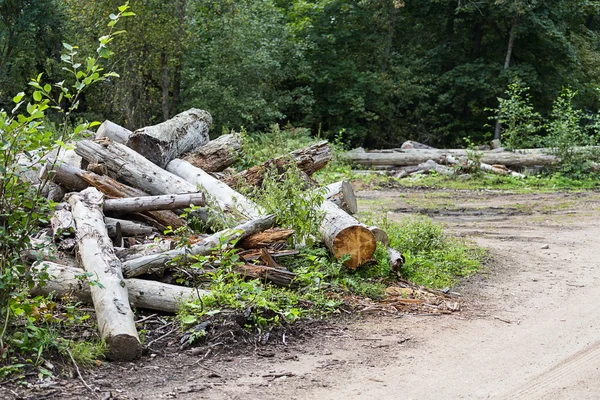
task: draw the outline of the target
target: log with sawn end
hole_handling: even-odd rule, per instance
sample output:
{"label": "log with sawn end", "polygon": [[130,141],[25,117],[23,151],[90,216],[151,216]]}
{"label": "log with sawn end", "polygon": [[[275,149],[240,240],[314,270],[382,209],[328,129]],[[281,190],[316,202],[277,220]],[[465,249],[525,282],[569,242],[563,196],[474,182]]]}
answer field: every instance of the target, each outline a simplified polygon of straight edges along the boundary
{"label": "log with sawn end", "polygon": [[150,235],[155,231],[152,227],[136,222],[127,220],[105,217],[104,219],[106,227],[109,237],[114,238],[117,234],[117,224],[119,224],[121,231],[124,236],[146,236]]}
{"label": "log with sawn end", "polygon": [[132,360],[140,356],[142,348],[134,322],[134,315],[130,307],[127,290],[124,281],[121,262],[116,256],[105,226],[102,212],[103,194],[94,188],[89,188],[79,193],[72,193],[68,199],[76,226],[79,257],[82,266],[99,284],[91,285],[91,293],[97,318],[100,335],[108,347],[108,357],[115,360]]}
{"label": "log with sawn end", "polygon": [[[138,279],[125,279],[124,282],[127,289],[129,301],[132,307],[142,308],[171,313],[177,313],[182,302],[194,301],[200,297],[206,296],[210,292],[155,281]],[[47,273],[50,278],[42,285],[36,285],[32,291],[33,295],[47,295],[52,293],[60,298],[71,295],[86,303],[92,303],[92,296],[89,282],[84,277],[85,271],[81,269],[43,261],[35,264],[31,267],[38,271]]]}
{"label": "log with sawn end", "polygon": [[204,239],[188,248],[181,248],[158,254],[150,255],[134,259],[123,263],[123,272],[125,276],[129,278],[138,276],[149,273],[161,274],[169,267],[168,263],[172,262],[176,259],[182,259],[183,262],[188,255],[196,256],[201,255],[209,255],[219,245],[235,239],[242,239],[254,233],[262,231],[272,227],[276,223],[276,218],[272,215],[267,215],[244,223],[235,227],[218,232]]}
{"label": "log with sawn end", "polygon": [[218,172],[222,171],[233,164],[241,149],[241,138],[239,134],[232,133],[220,136],[216,139],[211,141],[204,145],[199,147],[191,152],[182,157],[182,159],[199,168],[207,172]]}
{"label": "log with sawn end", "polygon": [[335,204],[350,215],[357,214],[358,210],[357,200],[351,184],[347,181],[341,181],[330,184],[324,187],[324,196],[325,200],[328,200]]}
{"label": "log with sawn end", "polygon": [[209,130],[212,123],[212,118],[210,114],[203,110],[195,109],[191,109],[176,115],[172,118],[157,125],[145,127],[134,131],[129,137],[127,146],[134,150],[161,168],[165,168],[168,163],[182,154],[186,152],[201,146],[209,142]]}
{"label": "log with sawn end", "polygon": [[106,120],[99,126],[96,132],[95,138],[98,139],[107,138],[119,143],[123,144],[127,144],[129,138],[132,133],[133,132],[119,125],[108,120]]}

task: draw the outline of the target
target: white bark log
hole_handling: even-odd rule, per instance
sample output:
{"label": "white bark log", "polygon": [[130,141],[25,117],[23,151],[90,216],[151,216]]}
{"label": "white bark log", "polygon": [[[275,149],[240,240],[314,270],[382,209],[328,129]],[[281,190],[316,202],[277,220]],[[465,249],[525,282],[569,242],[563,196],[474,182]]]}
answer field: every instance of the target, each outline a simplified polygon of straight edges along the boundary
{"label": "white bark log", "polygon": [[386,232],[382,229],[376,226],[372,226],[368,228],[373,234],[375,238],[376,242],[378,242],[385,246],[389,246],[390,243],[389,238]]}
{"label": "white bark log", "polygon": [[167,267],[166,264],[178,258],[185,262],[186,255],[208,255],[224,240],[228,242],[234,239],[242,239],[252,234],[271,228],[275,223],[275,216],[263,216],[258,219],[250,221],[230,229],[223,230],[212,235],[195,244],[188,249],[182,248],[169,251],[159,254],[142,257],[123,263],[123,272],[125,276],[129,278],[139,276],[147,273],[162,274]]}
{"label": "white bark log", "polygon": [[167,251],[171,250],[175,247],[175,243],[171,240],[161,240],[161,241],[142,244],[134,245],[128,248],[120,249],[115,251],[118,258],[123,262],[129,261],[141,257],[150,255],[163,253]]}
{"label": "white bark log", "polygon": [[[170,172],[184,179],[188,182],[197,186],[207,194],[207,203],[216,202],[223,212],[238,216],[243,220],[249,220],[258,218],[262,213],[260,208],[255,203],[204,171],[183,160],[175,159],[168,164],[167,169]],[[239,222],[240,218],[236,218]]]}
{"label": "white bark log", "polygon": [[400,272],[405,260],[402,254],[398,251],[388,246],[387,249],[388,258],[392,271],[399,272]]}
{"label": "white bark log", "polygon": [[350,258],[343,264],[352,269],[356,268],[367,261],[371,260],[376,247],[376,241],[372,232],[365,226],[330,201],[324,201],[321,209],[325,214],[320,226],[320,230],[324,243],[337,259],[341,258],[345,255],[350,255]]}
{"label": "white bark log", "polygon": [[119,125],[108,120],[105,120],[98,128],[95,137],[97,139],[107,138],[118,143],[126,144],[129,138],[132,133],[133,132]]}
{"label": "white bark log", "polygon": [[[125,279],[124,282],[126,286],[131,307],[148,309],[171,313],[176,313],[179,309],[181,303],[196,300],[200,297],[205,296],[211,292],[201,290],[153,281],[138,279]],[[47,295],[52,293],[59,298],[71,295],[86,303],[92,303],[92,296],[89,283],[84,277],[85,271],[80,269],[43,261],[32,266],[38,271],[45,271],[51,278],[42,286],[36,285],[32,291],[33,295]]]}
{"label": "white bark log", "polygon": [[203,206],[205,205],[203,193],[193,193],[189,194],[171,195],[149,196],[128,198],[108,199],[104,202],[104,211],[129,212],[156,211],[159,210],[170,210],[190,207],[190,205]]}
{"label": "white bark log", "polygon": [[194,150],[181,159],[188,162],[196,167],[200,168],[207,172],[219,172],[233,164],[241,149],[241,138],[239,134],[227,134],[221,136]]}
{"label": "white bark log", "polygon": [[63,208],[56,210],[50,220],[50,223],[54,237],[61,236],[67,236],[71,235],[75,233],[75,223],[72,214],[69,210]]}
{"label": "white bark log", "polygon": [[91,286],[91,292],[101,337],[107,344],[109,358],[117,360],[131,360],[137,358],[141,353],[141,346],[134,322],[134,316],[129,304],[128,295],[123,278],[120,261],[115,254],[104,223],[102,210],[103,195],[96,188],[89,188],[78,194],[72,194],[68,199],[77,228],[77,240],[81,264],[102,287],[96,284]]}
{"label": "white bark log", "polygon": [[325,189],[324,198],[335,204],[350,215],[356,214],[358,210],[357,201],[356,197],[351,184],[346,181],[339,181],[326,186]]}
{"label": "white bark log", "polygon": [[101,145],[88,140],[77,141],[76,152],[90,163],[102,163],[120,179],[130,185],[140,189],[152,195],[170,194],[193,193],[198,192],[195,185],[188,182],[162,169],[128,147],[118,143],[110,142],[104,145]]}
{"label": "white bark log", "polygon": [[177,115],[171,119],[157,125],[147,127],[136,130],[129,138],[127,145],[146,158],[157,165],[163,168],[172,160],[182,154],[205,144],[209,142],[209,130],[212,123],[212,118],[208,112],[196,109],[191,109]]}
{"label": "white bark log", "polygon": [[104,219],[106,227],[109,237],[114,237],[117,231],[116,228],[117,223],[120,223],[121,231],[124,236],[144,236],[151,235],[155,230],[151,227],[140,223],[127,220],[105,217]]}

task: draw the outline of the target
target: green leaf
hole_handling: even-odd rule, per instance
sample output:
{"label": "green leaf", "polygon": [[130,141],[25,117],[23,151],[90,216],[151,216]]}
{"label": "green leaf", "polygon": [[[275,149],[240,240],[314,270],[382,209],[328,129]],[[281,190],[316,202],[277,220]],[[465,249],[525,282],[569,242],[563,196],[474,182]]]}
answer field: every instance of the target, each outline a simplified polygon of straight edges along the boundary
{"label": "green leaf", "polygon": [[40,91],[34,91],[33,95],[33,99],[38,102],[42,100],[42,95]]}
{"label": "green leaf", "polygon": [[106,25],[109,27],[113,27],[117,22],[117,20],[112,20]]}
{"label": "green leaf", "polygon": [[20,92],[13,98],[13,102],[15,103],[19,103],[21,101],[25,94],[24,92]]}
{"label": "green leaf", "polygon": [[63,46],[66,50],[71,51],[73,50],[73,46],[72,46],[68,44],[63,42]]}
{"label": "green leaf", "polygon": [[45,86],[44,84],[44,90],[47,94],[48,93],[51,91],[51,86],[50,84],[46,84]]}
{"label": "green leaf", "polygon": [[81,132],[85,129],[86,125],[87,124],[81,124],[76,127],[75,126],[74,133],[75,135],[79,134]]}
{"label": "green leaf", "polygon": [[70,56],[66,54],[62,54],[61,56],[61,60],[64,62],[71,64],[71,61]]}
{"label": "green leaf", "polygon": [[122,15],[122,17],[127,17],[133,16],[137,15],[133,12],[123,12]]}
{"label": "green leaf", "polygon": [[125,11],[129,8],[130,8],[128,4],[129,4],[129,1],[128,1],[123,5],[118,7],[118,9],[120,12],[124,12]]}

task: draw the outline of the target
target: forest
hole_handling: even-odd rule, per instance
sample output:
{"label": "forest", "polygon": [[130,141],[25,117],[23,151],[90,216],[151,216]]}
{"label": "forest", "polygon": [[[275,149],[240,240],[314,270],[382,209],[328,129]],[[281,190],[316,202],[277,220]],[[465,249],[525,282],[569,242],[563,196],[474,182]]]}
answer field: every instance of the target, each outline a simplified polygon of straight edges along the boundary
{"label": "forest", "polygon": [[[106,67],[121,77],[107,79],[86,92],[72,118],[75,122],[110,119],[132,130],[160,122],[190,107],[208,110],[214,118],[212,136],[243,127],[251,132],[264,130],[273,124],[309,128],[314,136],[335,139],[348,145],[380,148],[397,146],[408,138],[435,146],[461,146],[465,137],[477,143],[493,139],[495,127],[494,110],[512,82],[529,89],[532,105],[541,117],[551,116],[554,100],[568,87],[570,100],[583,117],[581,123],[593,126],[598,107],[597,83],[600,76],[600,2],[585,0],[261,0],[131,0],[129,4],[137,16],[125,20],[121,28],[128,32],[114,40]],[[65,78],[60,63],[64,42],[78,47],[81,54],[94,54],[97,41],[118,1],[44,0],[3,0],[0,4],[0,108],[11,109],[13,96],[27,87],[27,82],[42,71],[47,82],[58,82]]]}

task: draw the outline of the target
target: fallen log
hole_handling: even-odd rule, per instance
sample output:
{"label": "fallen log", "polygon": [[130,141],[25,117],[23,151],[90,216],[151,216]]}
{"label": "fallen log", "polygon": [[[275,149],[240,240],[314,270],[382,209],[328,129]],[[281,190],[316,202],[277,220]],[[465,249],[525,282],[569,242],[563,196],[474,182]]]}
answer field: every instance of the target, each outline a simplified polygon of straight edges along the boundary
{"label": "fallen log", "polygon": [[183,160],[207,172],[219,172],[233,164],[241,149],[241,138],[239,134],[227,134],[221,136],[194,150],[190,153],[182,157]]}
{"label": "fallen log", "polygon": [[275,168],[279,174],[283,174],[290,162],[295,163],[299,170],[310,176],[317,171],[323,168],[332,159],[332,153],[327,141],[322,141],[312,145],[292,152],[283,156],[271,159],[262,164],[240,172],[234,175],[224,178],[222,181],[232,187],[237,187],[238,185],[259,187],[261,186],[266,172],[270,169]]}
{"label": "fallen log", "polygon": [[276,218],[272,215],[268,215],[244,223],[235,227],[218,232],[204,239],[188,248],[181,248],[165,252],[160,254],[150,255],[131,260],[123,263],[123,272],[125,276],[129,278],[138,276],[149,273],[161,275],[168,266],[167,264],[177,259],[185,262],[187,256],[210,255],[217,246],[230,242],[235,239],[243,240],[242,239],[257,232],[263,231],[271,227],[275,224]]}
{"label": "fallen log", "polygon": [[171,195],[149,196],[127,198],[109,199],[105,200],[104,207],[104,211],[125,212],[135,212],[154,211],[180,209],[190,207],[190,205],[201,206],[205,205],[203,193],[191,193],[189,194]]}
{"label": "fallen log", "polygon": [[132,133],[133,132],[119,125],[108,120],[105,120],[98,128],[95,137],[97,139],[107,138],[118,143],[127,144],[129,138]]}
{"label": "fallen log", "polygon": [[431,146],[427,145],[414,141],[408,140],[410,141],[406,141],[401,145],[400,149],[404,150],[407,149],[426,149],[435,150],[435,148]]}
{"label": "fallen log", "polygon": [[146,236],[150,235],[155,231],[152,227],[139,223],[132,221],[107,217],[104,218],[106,228],[108,233],[109,237],[114,238],[117,234],[117,224],[119,224],[121,232],[124,236]]}
{"label": "fallen log", "polygon": [[351,184],[346,181],[339,181],[326,186],[325,185],[324,199],[330,201],[335,204],[350,215],[356,214],[358,210],[357,201],[356,197]]}
{"label": "fallen log", "polygon": [[223,212],[233,216],[236,222],[240,222],[243,220],[256,219],[262,214],[262,210],[253,202],[224,183],[218,180],[202,170],[181,159],[175,159],[168,164],[167,170],[190,183],[198,187],[206,193],[208,202],[214,201]]}
{"label": "fallen log", "polygon": [[236,246],[243,249],[252,249],[266,247],[274,243],[287,241],[295,232],[293,229],[279,228],[272,228],[264,231],[255,233],[239,241]]}
{"label": "fallen log", "polygon": [[376,242],[378,242],[385,246],[389,246],[390,243],[389,238],[386,232],[382,229],[376,226],[372,226],[368,228],[373,234],[375,238]]}
{"label": "fallen log", "polygon": [[[207,291],[147,280],[137,279],[125,279],[124,283],[127,289],[128,297],[131,307],[142,308],[171,313],[176,313],[179,309],[182,302],[194,301],[211,293]],[[73,296],[85,303],[92,304],[92,296],[89,282],[85,277],[85,271],[80,269],[44,261],[36,264],[32,267],[38,271],[47,273],[50,278],[42,285],[36,285],[31,292],[35,295],[46,295],[53,294],[59,298],[67,296]]]}
{"label": "fallen log", "polygon": [[71,212],[64,208],[55,210],[50,220],[50,224],[52,231],[53,237],[56,238],[62,236],[69,236],[74,235],[75,231],[75,223]]}
{"label": "fallen log", "polygon": [[266,266],[250,264],[243,264],[234,266],[235,272],[248,278],[268,281],[279,286],[292,286],[293,282],[296,277],[296,274],[286,270],[268,267]]}
{"label": "fallen log", "polygon": [[115,252],[118,258],[123,262],[149,255],[157,254],[165,252],[174,249],[175,243],[171,240],[159,240],[161,241],[142,244],[134,245],[128,248],[116,249]]}
{"label": "fallen log", "polygon": [[397,273],[401,271],[402,266],[404,265],[405,259],[403,255],[398,251],[388,246],[387,245],[387,250],[388,258],[391,270]]}
{"label": "fallen log", "polygon": [[[450,155],[457,157],[468,157],[467,150],[400,150],[389,153],[362,152],[348,152],[341,155],[341,158],[352,163],[371,166],[376,165],[409,166],[420,164],[432,160],[440,164],[445,156]],[[560,162],[559,158],[553,155],[540,153],[522,154],[523,153],[505,152],[483,151],[482,157],[480,161],[487,164],[498,164],[510,166],[552,165]]]}
{"label": "fallen log", "polygon": [[151,195],[171,194],[194,193],[199,192],[194,185],[164,170],[128,147],[108,140],[101,145],[89,140],[77,141],[76,152],[90,163],[102,163],[120,180]]}
{"label": "fallen log", "polygon": [[201,146],[209,142],[209,130],[212,123],[212,117],[208,112],[197,109],[191,109],[177,115],[172,118],[157,125],[145,127],[134,131],[129,137],[127,146],[134,150],[161,168],[165,168],[168,163],[182,154],[186,152]]}
{"label": "fallen log", "polygon": [[371,259],[376,248],[376,241],[372,232],[365,226],[330,201],[324,201],[320,209],[325,213],[319,229],[326,246],[338,260],[347,254],[351,257],[343,263],[349,268],[354,269]]}
{"label": "fallen log", "polygon": [[79,193],[72,193],[68,200],[71,207],[77,230],[76,236],[81,266],[101,285],[91,285],[91,292],[101,337],[106,343],[108,347],[108,357],[115,360],[132,360],[140,356],[142,347],[135,327],[134,316],[129,304],[128,295],[123,278],[120,261],[115,254],[104,223],[102,211],[103,194],[94,188],[89,188]]}

